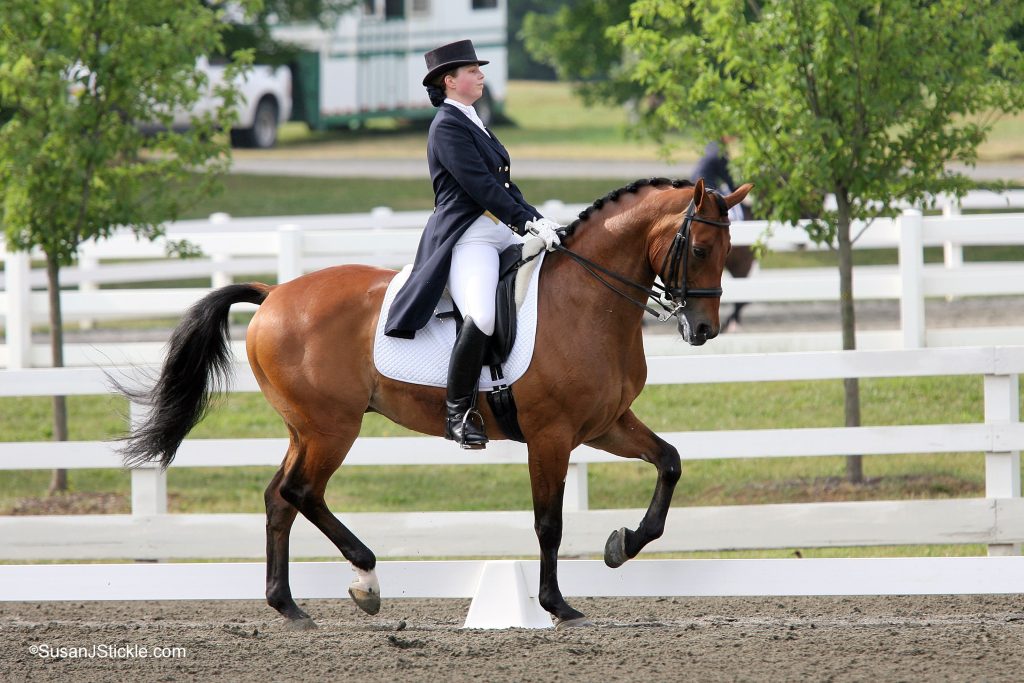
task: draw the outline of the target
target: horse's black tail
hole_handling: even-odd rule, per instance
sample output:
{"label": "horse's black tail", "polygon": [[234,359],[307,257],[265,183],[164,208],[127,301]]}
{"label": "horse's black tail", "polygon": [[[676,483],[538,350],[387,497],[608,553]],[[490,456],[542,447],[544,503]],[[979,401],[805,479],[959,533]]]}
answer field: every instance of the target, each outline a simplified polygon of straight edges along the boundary
{"label": "horse's black tail", "polygon": [[131,467],[158,461],[165,468],[171,463],[183,439],[205,415],[213,398],[223,390],[229,377],[232,358],[229,345],[229,311],[232,304],[242,302],[262,304],[272,287],[258,283],[227,285],[207,295],[188,310],[172,334],[166,358],[159,377],[150,390],[129,389],[114,380],[115,387],[133,402],[147,406],[149,411],[140,424],[134,425],[119,449],[125,466]]}

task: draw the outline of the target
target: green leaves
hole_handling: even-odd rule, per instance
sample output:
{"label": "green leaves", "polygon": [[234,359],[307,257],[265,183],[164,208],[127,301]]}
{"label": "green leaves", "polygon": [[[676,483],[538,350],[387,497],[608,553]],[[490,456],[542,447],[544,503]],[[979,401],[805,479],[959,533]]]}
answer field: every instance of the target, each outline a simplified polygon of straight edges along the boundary
{"label": "green leaves", "polygon": [[[759,213],[781,220],[795,220],[811,211],[820,213],[820,198],[826,193],[844,194],[852,220],[894,214],[898,199],[918,200],[933,192],[966,192],[968,179],[946,172],[946,161],[971,161],[989,126],[977,113],[1020,110],[1024,105],[1024,60],[1016,43],[1003,38],[1024,19],[1024,7],[1018,3],[896,0],[795,0],[748,3],[735,0],[640,0],[632,5],[631,16],[613,34],[636,59],[629,63],[629,76],[660,102],[646,123],[653,134],[669,129],[686,129],[702,140],[738,135],[742,152],[734,157],[738,178],[756,183]],[[828,242],[834,237],[837,215],[825,215],[813,235]]]}
{"label": "green leaves", "polygon": [[[213,190],[216,176],[225,172],[231,156],[225,132],[232,122],[237,95],[229,80],[216,87],[223,102],[212,112],[197,119],[191,131],[144,137],[137,127],[137,121],[169,121],[173,110],[188,110],[199,98],[206,78],[197,68],[197,59],[220,49],[224,25],[221,11],[198,2],[166,0],[5,0],[0,6],[0,98],[13,117],[0,130],[0,221],[8,240],[18,248],[39,247],[62,263],[69,263],[81,241],[108,236],[118,225],[129,225],[142,237],[158,236],[161,223]],[[229,69],[237,72],[252,61],[248,53]],[[182,182],[195,174],[205,175],[203,182]]]}

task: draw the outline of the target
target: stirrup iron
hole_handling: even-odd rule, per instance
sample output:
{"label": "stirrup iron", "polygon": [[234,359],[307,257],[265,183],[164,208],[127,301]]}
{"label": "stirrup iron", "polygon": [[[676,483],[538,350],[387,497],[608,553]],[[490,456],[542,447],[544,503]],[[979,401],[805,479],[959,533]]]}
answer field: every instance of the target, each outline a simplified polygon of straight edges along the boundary
{"label": "stirrup iron", "polygon": [[472,407],[463,415],[460,434],[462,438],[457,441],[460,448],[468,450],[481,450],[486,448],[486,444],[489,440],[479,443],[466,443],[465,439],[466,435],[466,428],[471,418],[475,418],[480,427],[480,431],[484,433],[484,424],[482,414],[474,407]]}

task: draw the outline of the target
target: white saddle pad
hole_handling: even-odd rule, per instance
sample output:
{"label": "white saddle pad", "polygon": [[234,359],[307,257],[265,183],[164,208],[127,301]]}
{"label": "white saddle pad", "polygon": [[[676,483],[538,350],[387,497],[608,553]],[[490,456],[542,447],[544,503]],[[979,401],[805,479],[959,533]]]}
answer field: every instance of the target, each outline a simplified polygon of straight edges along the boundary
{"label": "white saddle pad", "polygon": [[[384,300],[374,340],[374,360],[377,370],[386,377],[409,383],[440,387],[446,386],[448,366],[455,339],[456,324],[453,318],[437,319],[435,315],[426,326],[417,332],[414,340],[384,336],[390,307],[397,292],[407,279],[412,268],[409,264],[389,284]],[[531,276],[525,297],[518,314],[516,339],[509,357],[503,365],[504,383],[512,384],[528,370],[533,354],[537,319],[537,302],[538,280],[544,255],[543,251]],[[497,383],[491,380],[489,367],[485,366],[481,374],[480,390],[491,390]],[[436,310],[441,311],[453,310],[452,302],[446,291]]]}

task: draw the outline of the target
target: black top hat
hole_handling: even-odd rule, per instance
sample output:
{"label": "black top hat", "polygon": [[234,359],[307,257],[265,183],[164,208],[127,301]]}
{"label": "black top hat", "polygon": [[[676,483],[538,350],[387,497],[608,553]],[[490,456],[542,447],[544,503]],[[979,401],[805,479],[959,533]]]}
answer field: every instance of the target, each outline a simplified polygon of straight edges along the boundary
{"label": "black top hat", "polygon": [[474,47],[471,40],[461,40],[434,49],[424,54],[424,57],[428,71],[423,80],[423,86],[431,85],[431,81],[443,73],[461,66],[471,64],[484,65],[490,63],[486,60],[481,60],[477,58]]}

